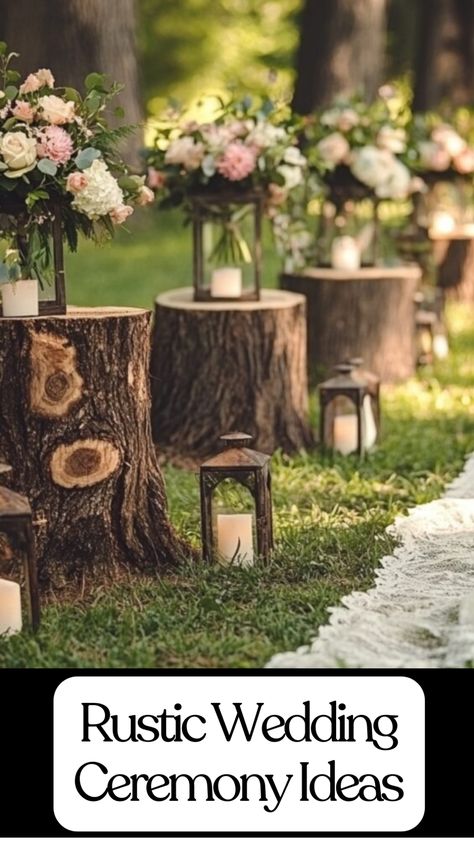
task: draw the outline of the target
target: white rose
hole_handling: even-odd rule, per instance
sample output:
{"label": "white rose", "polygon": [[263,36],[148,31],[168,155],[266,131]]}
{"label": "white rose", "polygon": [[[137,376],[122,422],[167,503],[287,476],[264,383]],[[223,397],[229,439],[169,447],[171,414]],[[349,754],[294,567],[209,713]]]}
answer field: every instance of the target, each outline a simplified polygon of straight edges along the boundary
{"label": "white rose", "polygon": [[95,159],[90,167],[83,171],[88,183],[76,193],[72,205],[76,210],[84,214],[90,219],[97,219],[110,213],[123,205],[123,193],[117,182],[108,169],[104,161],[100,159]]}
{"label": "white rose", "polygon": [[16,132],[8,132],[4,134],[0,141],[0,152],[8,169],[2,173],[9,178],[14,178],[19,177],[33,169],[36,163],[37,157],[37,148],[36,141],[23,132],[20,131]]}
{"label": "white rose", "polygon": [[278,173],[283,176],[285,183],[286,190],[291,190],[302,183],[303,181],[302,171],[300,167],[296,167],[288,164],[281,164],[277,169]]}
{"label": "white rose", "polygon": [[260,121],[256,125],[248,135],[245,142],[250,145],[254,145],[262,150],[279,144],[285,141],[287,137],[287,134],[284,128],[272,125],[271,123]]}
{"label": "white rose", "polygon": [[383,125],[379,131],[377,137],[377,144],[380,148],[385,149],[395,154],[402,153],[406,150],[406,131],[402,128],[395,128],[388,125]]}
{"label": "white rose", "polygon": [[369,145],[354,151],[352,156],[351,169],[354,176],[364,184],[373,189],[378,188],[390,178],[393,169],[394,157],[389,151]]}
{"label": "white rose", "polygon": [[44,120],[53,125],[62,125],[68,123],[73,122],[75,118],[75,106],[73,101],[65,101],[59,97],[54,95],[39,97],[38,106],[42,111],[41,116]]}
{"label": "white rose", "polygon": [[432,134],[432,138],[434,142],[442,146],[449,154],[452,158],[458,155],[468,146],[461,136],[448,124],[441,124],[433,129]]}
{"label": "white rose", "polygon": [[299,148],[295,146],[291,146],[285,151],[284,156],[284,162],[295,166],[299,166],[304,167],[306,164],[306,159],[301,152]]}
{"label": "white rose", "polygon": [[349,143],[345,137],[338,132],[334,132],[323,139],[317,144],[317,148],[324,162],[329,165],[335,166],[343,162],[348,156],[350,149]]}
{"label": "white rose", "polygon": [[375,188],[376,195],[380,198],[393,199],[404,199],[410,194],[412,186],[412,181],[410,173],[406,166],[393,156],[392,166],[386,180]]}
{"label": "white rose", "polygon": [[190,171],[199,168],[202,162],[204,155],[204,145],[199,142],[195,142],[193,138],[189,137],[181,137],[171,142],[165,154],[165,162],[168,164],[175,164],[184,166],[186,170]]}

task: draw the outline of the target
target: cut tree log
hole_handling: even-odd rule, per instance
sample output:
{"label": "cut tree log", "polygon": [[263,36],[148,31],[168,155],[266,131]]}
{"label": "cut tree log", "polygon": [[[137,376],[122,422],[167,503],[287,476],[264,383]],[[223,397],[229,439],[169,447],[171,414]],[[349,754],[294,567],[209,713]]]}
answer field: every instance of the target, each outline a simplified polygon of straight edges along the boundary
{"label": "cut tree log", "polygon": [[95,570],[122,567],[152,570],[177,563],[187,549],[174,532],[168,518],[163,481],[151,437],[148,368],[151,312],[145,310],[120,308],[69,308],[67,315],[32,318],[0,319],[0,453],[14,470],[1,481],[29,498],[36,524],[39,577],[42,582],[59,587],[66,582],[91,577]]}
{"label": "cut tree log", "polygon": [[469,225],[469,232],[464,233],[461,231],[447,235],[440,235],[430,232],[430,237],[433,247],[433,253],[437,274],[437,284],[448,298],[472,303],[474,299],[474,225]]}
{"label": "cut tree log", "polygon": [[315,384],[324,379],[335,365],[352,357],[363,357],[365,367],[374,372],[384,382],[393,382],[405,379],[414,373],[416,357],[415,342],[415,295],[421,276],[421,270],[415,265],[391,267],[368,267],[349,273],[327,268],[309,268],[300,273],[280,275],[280,287],[305,295],[307,299],[308,327],[308,359],[311,384]]}
{"label": "cut tree log", "polygon": [[165,293],[157,297],[151,359],[153,433],[156,443],[176,461],[183,457],[197,461],[215,451],[220,434],[238,430],[254,435],[256,449],[270,454],[278,448],[291,452],[310,446],[313,440],[309,423],[306,363],[306,332],[305,301],[303,296],[272,290],[263,290],[261,300],[254,302],[194,302],[191,288]]}

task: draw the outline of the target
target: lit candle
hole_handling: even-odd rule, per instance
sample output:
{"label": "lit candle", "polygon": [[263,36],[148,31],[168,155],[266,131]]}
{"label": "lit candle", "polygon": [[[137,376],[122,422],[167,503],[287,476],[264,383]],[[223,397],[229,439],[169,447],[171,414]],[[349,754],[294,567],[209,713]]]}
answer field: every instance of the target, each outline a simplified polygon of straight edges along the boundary
{"label": "lit candle", "polygon": [[211,297],[234,298],[240,298],[242,291],[242,272],[240,268],[232,267],[224,267],[213,270],[211,280]]}
{"label": "lit candle", "polygon": [[433,353],[436,358],[440,360],[446,359],[449,354],[449,346],[447,338],[443,333],[437,334],[433,337]]}
{"label": "lit candle", "polygon": [[346,415],[338,415],[334,418],[333,433],[333,448],[345,456],[357,450],[358,444],[358,420],[356,414],[350,414]]}
{"label": "lit candle", "polygon": [[2,300],[3,316],[8,317],[37,316],[39,311],[38,296],[38,283],[36,279],[30,280],[20,280],[10,283],[2,284]]}
{"label": "lit candle", "polygon": [[360,249],[356,240],[348,235],[335,238],[332,244],[331,255],[331,264],[334,269],[345,271],[355,271],[360,268],[361,258]]}
{"label": "lit candle", "polygon": [[252,519],[252,514],[221,514],[217,516],[217,546],[218,552],[222,559],[228,562],[234,562],[245,567],[252,566],[254,561]]}
{"label": "lit candle", "polygon": [[18,583],[8,580],[0,579],[0,635],[5,634],[10,635],[20,631],[22,627],[21,600],[20,587]]}
{"label": "lit candle", "polygon": [[377,437],[377,430],[374,416],[372,408],[372,403],[370,395],[365,395],[363,402],[364,432],[364,445],[366,449],[370,449],[375,444]]}
{"label": "lit candle", "polygon": [[433,234],[440,235],[452,233],[456,227],[456,222],[452,215],[448,212],[439,210],[441,211],[435,211],[432,216],[431,225],[430,229]]}

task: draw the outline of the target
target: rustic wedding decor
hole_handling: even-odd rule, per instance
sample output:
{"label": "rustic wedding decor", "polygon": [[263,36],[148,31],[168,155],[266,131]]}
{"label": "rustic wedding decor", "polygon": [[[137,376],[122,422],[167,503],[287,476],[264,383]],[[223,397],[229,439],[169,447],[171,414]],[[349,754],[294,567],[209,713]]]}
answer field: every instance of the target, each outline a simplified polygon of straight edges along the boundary
{"label": "rustic wedding decor", "polygon": [[306,323],[304,296],[273,290],[262,290],[261,301],[195,302],[192,289],[185,288],[161,294],[156,301],[151,366],[153,436],[159,447],[173,457],[189,457],[200,461],[215,449],[216,430],[243,429],[252,434],[259,450],[272,453],[279,448],[291,452],[311,446],[312,436],[309,422],[306,362]]}
{"label": "rustic wedding decor", "polygon": [[[36,632],[40,622],[40,605],[37,578],[34,531],[33,532],[31,507],[27,498],[12,491],[6,487],[0,485],[0,533],[5,534],[15,555],[20,555],[23,561],[23,577],[29,621],[32,628]],[[21,631],[22,625],[21,585],[16,581],[17,571],[12,569],[12,578],[0,578],[0,634],[9,634]],[[12,468],[8,465],[0,464],[0,473],[9,472]]]}
{"label": "rustic wedding decor", "polygon": [[350,363],[342,363],[335,367],[336,375],[318,386],[320,401],[320,443],[324,448],[346,455],[357,453],[362,456],[376,444],[378,437],[378,423],[374,410],[373,393],[368,382],[363,379]]}
{"label": "rustic wedding decor", "polygon": [[[257,558],[268,561],[273,545],[272,510],[270,456],[251,449],[252,436],[236,432],[219,437],[224,446],[222,452],[206,461],[200,468],[201,516],[201,533],[204,559],[208,562],[219,560],[224,563],[251,567]],[[240,508],[249,509],[249,501],[239,499],[239,491],[243,487],[250,497],[253,512],[242,512]],[[226,483],[231,486],[226,488],[228,499],[216,500]]]}
{"label": "rustic wedding decor", "polygon": [[415,340],[414,336],[415,310],[414,297],[421,278],[421,270],[415,263],[391,267],[369,267],[354,271],[340,271],[329,268],[307,268],[299,272],[285,273],[280,276],[280,287],[296,293],[304,294],[307,300],[308,340],[308,358],[310,381],[315,384],[342,359],[359,356],[366,360],[373,372],[384,382],[394,382],[406,379],[415,372]]}
{"label": "rustic wedding decor", "polygon": [[0,320],[0,450],[14,469],[5,481],[15,492],[28,493],[37,527],[38,572],[41,582],[59,586],[74,579],[88,580],[100,566],[114,573],[119,567],[150,569],[175,564],[186,549],[174,533],[167,515],[163,481],[152,442],[149,415],[149,336],[151,312],[145,310],[118,308],[70,308],[66,316]]}
{"label": "rustic wedding decor", "polygon": [[76,250],[79,234],[99,242],[114,235],[114,225],[123,223],[133,211],[132,204],[144,204],[153,199],[153,194],[144,184],[144,177],[130,175],[117,152],[118,141],[128,133],[129,127],[110,128],[105,117],[105,108],[121,88],[100,74],[92,73],[85,80],[86,95],[82,97],[76,90],[57,86],[51,71],[44,68],[30,74],[22,83],[19,74],[9,66],[16,54],[8,52],[6,44],[0,41],[0,274],[3,315],[9,317],[61,314],[66,313],[66,295],[64,273],[63,239],[72,251]]}

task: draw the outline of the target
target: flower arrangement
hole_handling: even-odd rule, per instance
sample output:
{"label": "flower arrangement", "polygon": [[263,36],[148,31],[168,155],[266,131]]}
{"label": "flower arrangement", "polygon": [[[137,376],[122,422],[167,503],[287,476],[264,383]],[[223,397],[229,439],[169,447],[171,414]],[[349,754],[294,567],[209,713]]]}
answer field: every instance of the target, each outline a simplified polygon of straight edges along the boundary
{"label": "flower arrangement", "polygon": [[420,180],[414,178],[406,162],[408,135],[406,128],[407,117],[396,90],[390,86],[384,86],[373,103],[369,104],[358,98],[338,102],[309,119],[306,131],[308,157],[312,168],[324,183],[328,197],[337,205],[346,200],[367,198],[397,200],[404,199],[421,187]]}
{"label": "flower arrangement", "polygon": [[470,142],[469,131],[469,119],[463,119],[464,114],[455,115],[454,124],[445,122],[439,115],[432,113],[414,115],[410,128],[410,149],[408,153],[410,165],[424,177],[434,180],[445,177],[471,177],[474,172],[474,143]]}
{"label": "flower arrangement", "polygon": [[[104,112],[121,87],[110,82],[102,74],[92,73],[85,79],[85,96],[72,88],[58,87],[50,69],[40,69],[23,79],[10,65],[17,54],[8,52],[6,44],[0,41],[0,236],[6,245],[4,262],[10,280],[21,278],[35,278],[42,282],[49,279],[51,264],[50,225],[58,212],[61,218],[61,235],[73,251],[77,248],[78,233],[97,241],[113,236],[115,225],[122,224],[132,212],[134,204],[144,204],[154,198],[141,176],[130,175],[116,148],[119,141],[130,131],[130,127],[110,128]],[[123,116],[117,108],[115,116]]]}
{"label": "flower arrangement", "polygon": [[283,208],[294,191],[303,188],[307,162],[297,145],[300,122],[292,116],[288,108],[268,100],[256,104],[249,96],[240,100],[218,101],[212,120],[206,122],[186,121],[181,112],[172,112],[160,123],[153,148],[147,151],[148,172],[147,185],[155,190],[159,208],[182,207],[188,220],[192,215],[194,198],[199,195],[201,204],[207,198],[207,211],[210,217],[221,224],[221,234],[211,259],[250,262],[250,253],[241,230],[246,210],[241,206],[232,206],[233,197],[254,193],[260,195],[266,216],[270,219]]}

